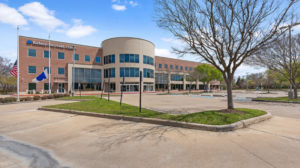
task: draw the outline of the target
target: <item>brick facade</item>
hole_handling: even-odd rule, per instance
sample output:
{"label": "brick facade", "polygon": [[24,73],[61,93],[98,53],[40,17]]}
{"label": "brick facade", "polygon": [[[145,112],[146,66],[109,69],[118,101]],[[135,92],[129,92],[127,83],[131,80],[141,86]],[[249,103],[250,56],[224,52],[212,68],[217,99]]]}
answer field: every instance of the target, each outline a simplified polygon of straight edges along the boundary
{"label": "brick facade", "polygon": [[[58,88],[58,85],[64,83],[64,87],[65,91],[70,91],[71,83],[72,76],[67,74],[73,71],[70,66],[73,62],[73,46],[76,48],[75,53],[79,55],[79,61],[75,61],[76,67],[94,68],[102,70],[101,75],[103,79],[103,69],[107,66],[103,64],[103,48],[99,47],[82,45],[77,44],[60,42],[56,41],[51,41],[51,88],[52,92],[56,92]],[[49,51],[49,41],[46,39],[41,39],[29,37],[21,36],[19,38],[20,73],[20,92],[24,93],[28,91],[29,87],[29,83],[32,83],[32,80],[37,77],[40,73],[44,71],[44,67],[48,67],[48,63],[49,59],[44,57],[44,51]],[[195,62],[157,56],[155,56],[155,72],[170,72],[174,73],[187,74],[191,72],[196,66],[200,64],[199,62]],[[49,82],[46,80],[36,84],[36,91],[40,92],[44,90],[44,84]],[[149,65],[143,64],[142,60],[143,54],[140,54],[140,69],[147,68],[152,68]],[[116,62],[116,73],[119,73],[118,66],[126,66],[130,67],[137,65],[125,64],[119,64],[119,62]],[[36,73],[28,73],[28,66],[36,66]],[[37,52],[35,57],[29,56],[28,51],[29,49],[33,49]],[[58,59],[58,52],[64,52],[64,59]],[[58,74],[58,68],[64,68],[64,75]],[[85,55],[90,55],[90,62],[85,62]],[[100,57],[101,61],[100,63],[96,63],[95,60],[96,57]],[[144,39],[128,38],[128,41],[137,40],[142,40]],[[120,77],[119,74],[116,74],[116,81],[120,81],[118,78]],[[155,85],[154,80],[147,79],[151,82]],[[119,60],[119,55],[116,55],[116,61]],[[165,64],[167,64],[169,68],[165,68]],[[149,50],[148,48],[145,48],[145,52]],[[162,68],[159,68],[159,64],[161,64]],[[121,84],[118,82],[116,82],[116,84]],[[121,43],[119,45],[123,47]],[[215,82],[214,84],[220,84]],[[173,68],[170,67],[171,64]],[[178,66],[178,69],[175,67]],[[154,48],[153,51],[154,54]]]}

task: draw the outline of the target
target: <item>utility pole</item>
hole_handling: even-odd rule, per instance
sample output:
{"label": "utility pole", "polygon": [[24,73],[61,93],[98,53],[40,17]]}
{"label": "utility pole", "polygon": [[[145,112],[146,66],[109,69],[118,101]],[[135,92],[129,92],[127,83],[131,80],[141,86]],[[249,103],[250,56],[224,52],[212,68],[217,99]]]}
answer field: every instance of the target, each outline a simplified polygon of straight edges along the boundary
{"label": "utility pole", "polygon": [[19,52],[19,24],[17,27],[17,100],[19,103],[20,99],[19,85],[20,83],[20,70],[19,66],[20,67]]}

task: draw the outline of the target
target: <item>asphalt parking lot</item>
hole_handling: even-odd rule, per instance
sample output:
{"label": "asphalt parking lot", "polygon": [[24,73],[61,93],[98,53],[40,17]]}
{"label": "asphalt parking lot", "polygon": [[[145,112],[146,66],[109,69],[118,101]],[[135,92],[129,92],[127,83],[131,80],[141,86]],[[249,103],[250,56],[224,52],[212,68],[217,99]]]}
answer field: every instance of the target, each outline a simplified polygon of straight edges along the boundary
{"label": "asphalt parking lot", "polygon": [[[262,104],[243,101],[235,101],[236,107],[247,107],[263,109],[272,112],[274,117],[267,121],[242,129],[232,132],[220,133],[169,127],[149,124],[89,117],[36,110],[39,106],[68,102],[68,101],[49,100],[37,102],[5,105],[0,105],[0,168],[17,168],[21,167],[44,168],[48,167],[55,168],[69,167],[88,168],[97,168],[101,167],[110,168],[155,168],[159,167],[168,168],[196,167],[207,168],[215,167],[230,168],[275,168],[293,168],[300,167],[300,105]],[[158,108],[162,109],[172,101],[178,101],[173,106],[182,108],[191,113],[196,108],[200,111],[209,107],[220,108],[225,107],[226,103],[222,98],[214,99],[195,97],[187,97],[174,96],[166,97],[159,95],[144,95],[143,102],[151,98],[150,104],[143,104],[146,106],[156,104]],[[123,98],[126,103],[132,104],[137,95],[127,95]],[[169,111],[174,111],[171,105]],[[190,108],[193,103],[196,107]],[[119,97],[111,97],[117,100]]]}

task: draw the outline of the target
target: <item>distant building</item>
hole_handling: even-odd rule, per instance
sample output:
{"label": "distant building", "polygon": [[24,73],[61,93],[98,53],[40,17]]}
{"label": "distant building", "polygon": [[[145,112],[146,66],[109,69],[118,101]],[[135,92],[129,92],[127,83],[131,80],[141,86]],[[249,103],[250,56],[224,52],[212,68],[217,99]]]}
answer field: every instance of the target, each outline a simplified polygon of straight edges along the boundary
{"label": "distant building", "polygon": [[[127,37],[121,37],[108,39],[103,41],[100,47],[89,46],[62,42],[55,41],[51,41],[51,53],[49,53],[49,40],[22,36],[19,37],[20,75],[20,92],[26,92],[30,91],[37,92],[44,92],[48,90],[48,80],[38,83],[31,82],[36,76],[46,69],[48,69],[48,59],[51,55],[51,88],[52,92],[70,92],[74,84],[75,91],[80,89],[83,91],[109,90],[115,92],[120,92],[122,90],[126,92],[135,92],[139,91],[139,81],[140,71],[142,71],[143,83],[143,91],[148,92],[166,90],[169,84],[171,90],[203,89],[204,87],[202,83],[198,81],[190,82],[186,80],[189,73],[193,71],[196,66],[201,63],[195,62],[155,56],[154,52],[155,48],[153,43],[143,39]],[[218,81],[213,81],[213,88],[218,89],[220,84]],[[75,54],[73,57],[73,45],[75,49]],[[125,78],[125,83],[123,86],[123,75]],[[74,71],[73,68],[73,60],[74,62]]]}

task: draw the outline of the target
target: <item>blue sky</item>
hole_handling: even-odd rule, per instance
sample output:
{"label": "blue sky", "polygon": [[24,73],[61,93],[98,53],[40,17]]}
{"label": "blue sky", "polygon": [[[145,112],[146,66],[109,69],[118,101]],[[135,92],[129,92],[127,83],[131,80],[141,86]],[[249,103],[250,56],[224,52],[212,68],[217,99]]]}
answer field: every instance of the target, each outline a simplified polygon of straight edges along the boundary
{"label": "blue sky", "polygon": [[[108,38],[124,36],[144,38],[153,42],[156,47],[156,55],[177,58],[179,57],[171,53],[171,47],[179,47],[183,45],[180,42],[172,37],[170,33],[157,27],[154,21],[154,0],[87,0],[83,1],[65,0],[43,0],[39,1],[27,0],[0,0],[0,55],[10,59],[13,62],[16,58],[17,48],[16,25],[21,25],[20,30],[20,35],[28,36],[47,39],[50,32],[52,40],[61,41],[96,46],[100,46],[102,41]],[[244,66],[239,69],[236,75],[244,75],[248,72],[258,72],[262,69]],[[187,60],[198,61],[197,57],[190,56],[182,58]]]}

